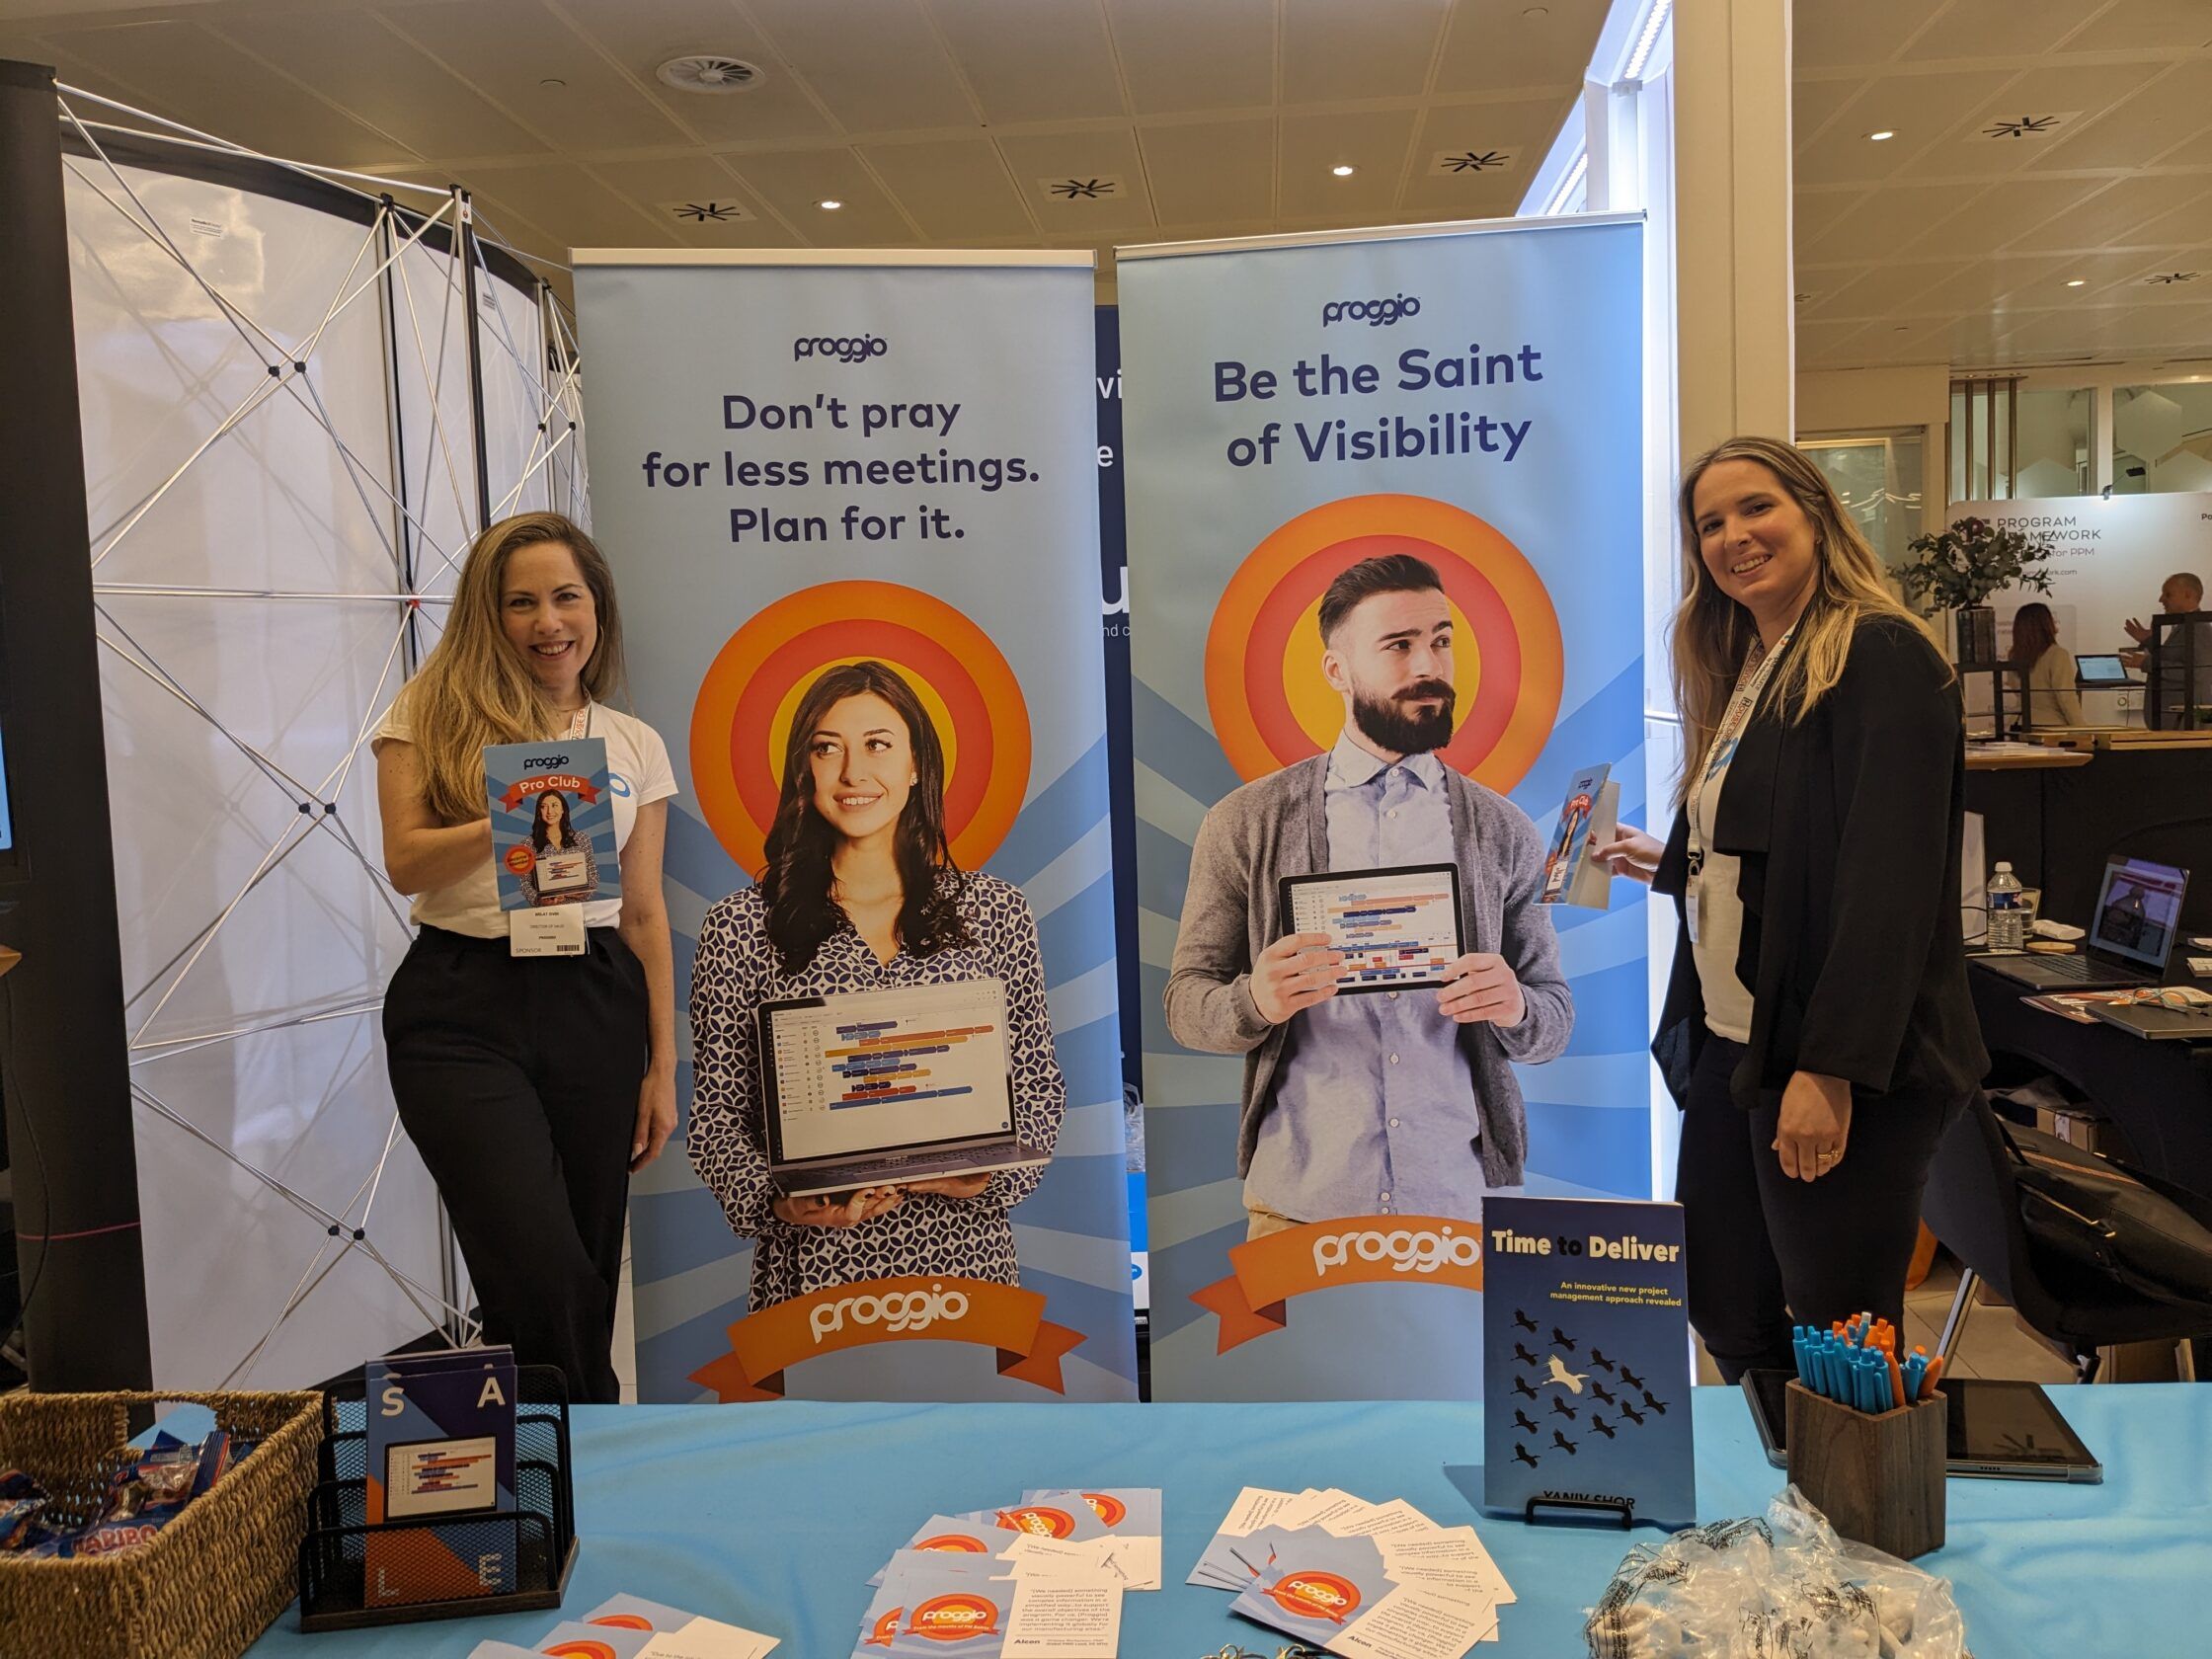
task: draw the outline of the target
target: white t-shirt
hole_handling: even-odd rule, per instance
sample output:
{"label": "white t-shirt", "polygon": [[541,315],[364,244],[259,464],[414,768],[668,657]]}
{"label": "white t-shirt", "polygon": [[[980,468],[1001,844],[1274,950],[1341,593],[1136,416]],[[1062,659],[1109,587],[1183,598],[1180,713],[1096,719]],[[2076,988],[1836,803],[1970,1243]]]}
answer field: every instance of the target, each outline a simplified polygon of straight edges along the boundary
{"label": "white t-shirt", "polygon": [[[678,792],[666,745],[653,729],[633,716],[595,702],[587,706],[588,736],[606,741],[617,851],[626,845],[641,806],[675,796]],[[495,868],[489,856],[463,881],[415,896],[410,912],[415,923],[485,938],[507,937],[510,923],[500,907]],[[372,749],[385,741],[414,742],[402,699],[397,700],[373,736]],[[589,901],[584,907],[587,927],[614,926],[620,918],[620,899]]]}

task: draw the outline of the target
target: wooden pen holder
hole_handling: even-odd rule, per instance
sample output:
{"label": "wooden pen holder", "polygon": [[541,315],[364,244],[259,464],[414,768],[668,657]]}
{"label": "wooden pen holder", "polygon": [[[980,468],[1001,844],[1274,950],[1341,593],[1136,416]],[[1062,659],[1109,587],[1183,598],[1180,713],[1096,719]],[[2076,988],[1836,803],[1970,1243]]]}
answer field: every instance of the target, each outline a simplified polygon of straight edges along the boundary
{"label": "wooden pen holder", "polygon": [[1789,1478],[1842,1536],[1907,1560],[1939,1548],[1944,1541],[1947,1403],[1939,1389],[1923,1400],[1872,1415],[1830,1399],[1791,1380],[1786,1390],[1786,1432]]}

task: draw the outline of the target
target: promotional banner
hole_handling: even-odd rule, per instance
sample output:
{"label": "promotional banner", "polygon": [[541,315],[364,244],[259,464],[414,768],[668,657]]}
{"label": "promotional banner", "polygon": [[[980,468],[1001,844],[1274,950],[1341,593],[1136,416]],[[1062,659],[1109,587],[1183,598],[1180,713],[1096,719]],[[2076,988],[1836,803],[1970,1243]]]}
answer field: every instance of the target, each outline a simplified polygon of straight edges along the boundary
{"label": "promotional banner", "polygon": [[[1644,890],[1621,882],[1608,909],[1540,904],[1543,854],[1571,780],[1601,765],[1621,785],[1620,822],[1644,825],[1640,220],[1583,218],[1131,250],[1120,257],[1154,1389],[1160,1398],[1477,1397],[1481,1392],[1479,1203],[1491,1189],[1569,1197],[1649,1197],[1651,1141]],[[1349,873],[1302,913],[1329,923],[1283,944],[1292,877]],[[1455,895],[1462,930],[1448,942],[1415,899],[1381,900],[1442,865],[1422,887],[1446,924]],[[1301,980],[1298,939],[1363,953],[1312,959]]]}
{"label": "promotional banner", "polygon": [[[640,1399],[835,1398],[1126,1399],[1135,1395],[1106,730],[1099,620],[1092,276],[1087,256],[578,252],[579,324],[592,360],[593,528],[617,574],[636,710],[668,741],[681,791],[671,807],[665,874],[675,943],[683,1126],[668,1154],[633,1181],[631,1215]],[[1003,1054],[1004,1092],[973,1075],[978,1048],[935,1063],[930,1040],[876,1017],[837,1018],[841,997],[996,981],[1004,1015],[939,1035]],[[767,1043],[765,1009],[796,1003],[821,1008],[835,1039]],[[930,841],[941,832],[964,879],[917,895]]]}
{"label": "promotional banner", "polygon": [[[2010,650],[2012,619],[2023,602],[2043,602],[2051,609],[2059,643],[2078,658],[2139,649],[2125,625],[2131,619],[2147,624],[2161,608],[2161,591],[2168,577],[2184,571],[2212,584],[2212,492],[2094,496],[1955,503],[1948,511],[1950,523],[1975,516],[2052,544],[2057,555],[2045,568],[2054,580],[2049,594],[2010,590],[1993,595],[2000,655]],[[2142,725],[2143,689],[2139,686],[2081,692],[2084,721],[2092,725]],[[1986,681],[1968,686],[1969,698],[1988,708]]]}

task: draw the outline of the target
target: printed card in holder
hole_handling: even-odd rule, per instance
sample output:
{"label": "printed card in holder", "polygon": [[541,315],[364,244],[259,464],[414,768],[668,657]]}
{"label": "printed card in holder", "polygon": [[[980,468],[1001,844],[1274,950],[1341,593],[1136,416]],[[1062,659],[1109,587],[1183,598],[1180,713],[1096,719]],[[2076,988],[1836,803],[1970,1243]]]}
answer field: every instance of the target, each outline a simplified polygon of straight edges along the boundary
{"label": "printed card in holder", "polygon": [[385,1605],[504,1593],[514,1589],[516,1564],[496,1533],[391,1529],[388,1523],[509,1513],[514,1509],[516,1369],[511,1348],[504,1346],[389,1356],[367,1364],[365,1519],[387,1529],[369,1534],[365,1541],[364,1602]]}
{"label": "printed card in holder", "polygon": [[586,948],[587,905],[620,898],[620,876],[604,739],[572,736],[546,743],[487,747],[485,753],[487,797],[492,826],[495,874],[501,908],[509,916],[512,951],[516,955],[581,956]]}
{"label": "printed card in holder", "polygon": [[1613,838],[1618,824],[1620,784],[1609,779],[1610,765],[1602,764],[1580,771],[1570,782],[1547,852],[1539,902],[1604,909],[1610,907],[1611,872],[1592,855],[1593,846]]}
{"label": "printed card in holder", "polygon": [[1382,992],[1444,985],[1447,970],[1466,949],[1458,868],[1448,863],[1351,871],[1278,878],[1283,931],[1327,934],[1331,947],[1344,954],[1337,983],[1338,993]]}

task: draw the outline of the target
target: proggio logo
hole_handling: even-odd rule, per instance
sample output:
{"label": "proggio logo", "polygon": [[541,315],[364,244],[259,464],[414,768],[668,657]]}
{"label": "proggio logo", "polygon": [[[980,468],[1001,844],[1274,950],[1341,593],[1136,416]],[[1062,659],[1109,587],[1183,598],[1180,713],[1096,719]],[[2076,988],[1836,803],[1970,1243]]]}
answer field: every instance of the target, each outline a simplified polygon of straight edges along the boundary
{"label": "proggio logo", "polygon": [[1315,1237],[1311,1253],[1316,1277],[1325,1277],[1330,1270],[1356,1262],[1389,1263],[1393,1272],[1427,1275],[1446,1267],[1472,1267],[1482,1259],[1478,1233],[1459,1231],[1448,1225],[1440,1229],[1348,1229]]}
{"label": "proggio logo", "polygon": [[857,363],[885,356],[888,351],[888,343],[880,337],[865,335],[853,337],[802,337],[794,340],[793,361],[804,360],[811,357],[829,358],[847,363]]}
{"label": "proggio logo", "polygon": [[968,1296],[958,1291],[946,1292],[941,1284],[932,1284],[929,1290],[860,1295],[819,1304],[810,1311],[809,1320],[815,1346],[845,1328],[848,1322],[855,1327],[880,1325],[887,1332],[900,1333],[926,1329],[937,1323],[958,1321],[970,1311]]}
{"label": "proggio logo", "polygon": [[1418,297],[1400,293],[1389,297],[1361,300],[1343,300],[1324,302],[1321,313],[1321,327],[1326,327],[1340,321],[1366,322],[1371,327],[1389,326],[1402,319],[1416,316],[1421,309]]}

